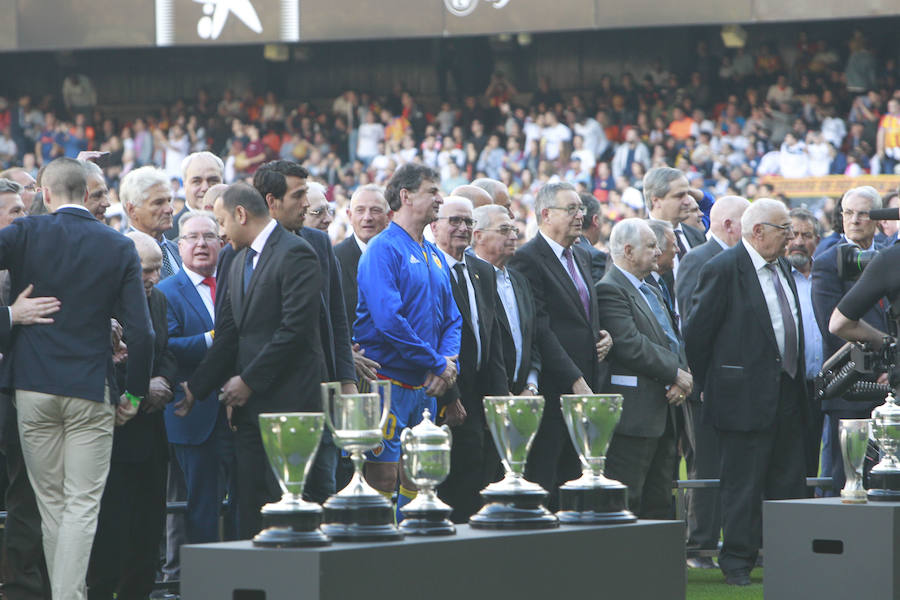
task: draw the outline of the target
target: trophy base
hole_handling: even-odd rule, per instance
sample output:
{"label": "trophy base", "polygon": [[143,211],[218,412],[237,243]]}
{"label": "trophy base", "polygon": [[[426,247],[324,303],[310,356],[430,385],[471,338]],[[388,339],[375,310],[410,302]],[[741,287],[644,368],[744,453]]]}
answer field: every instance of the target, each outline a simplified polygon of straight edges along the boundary
{"label": "trophy base", "polygon": [[550,529],[559,527],[559,520],[542,505],[548,494],[540,485],[519,479],[512,484],[506,480],[490,485],[480,493],[486,504],[469,521],[470,526],[477,529],[514,530],[525,529]]}
{"label": "trophy base", "polygon": [[867,503],[867,497],[866,490],[841,490],[840,495],[841,503],[846,504],[860,504]]}
{"label": "trophy base", "polygon": [[323,506],[325,523],[320,527],[324,533],[336,541],[352,541],[356,542],[373,541],[390,541],[403,539],[403,535],[394,524],[394,508],[382,495],[337,495],[331,496]]}
{"label": "trophy base", "polygon": [[252,539],[254,546],[287,548],[296,547],[322,546],[331,545],[331,540],[319,528],[322,518],[322,511],[316,504],[314,509],[285,510],[277,504],[265,505],[261,512],[264,529]]}
{"label": "trophy base", "polygon": [[627,509],[627,487],[621,484],[616,483],[593,487],[580,487],[571,482],[560,487],[560,510],[556,514],[562,524],[590,525],[605,524],[620,524],[633,523],[637,521],[637,517]]}
{"label": "trophy base", "polygon": [[870,501],[878,501],[895,502],[900,501],[900,472],[892,471],[876,471],[874,468],[869,474],[869,488],[867,496]]}
{"label": "trophy base", "polygon": [[406,517],[400,524],[399,528],[403,534],[411,536],[444,536],[455,535],[456,531],[454,524],[446,518],[448,513],[443,510],[429,513],[424,511],[412,513],[408,511],[404,510]]}

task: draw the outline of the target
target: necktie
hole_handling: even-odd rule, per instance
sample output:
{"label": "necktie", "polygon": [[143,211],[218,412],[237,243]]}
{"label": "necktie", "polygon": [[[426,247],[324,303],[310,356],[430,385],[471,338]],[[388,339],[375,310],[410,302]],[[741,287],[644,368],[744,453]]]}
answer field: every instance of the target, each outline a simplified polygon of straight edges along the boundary
{"label": "necktie", "polygon": [[251,280],[254,268],[253,265],[253,259],[257,253],[254,249],[248,248],[245,261],[243,288],[246,295]]}
{"label": "necktie", "polygon": [[211,298],[214,304],[216,297],[216,279],[210,276],[203,278],[201,283],[205,284],[210,288]]}
{"label": "necktie", "polygon": [[162,253],[162,257],[161,278],[164,279],[169,277],[174,274],[174,271],[164,242],[159,242],[160,249]]}
{"label": "necktie", "polygon": [[774,286],[777,294],[784,330],[784,369],[792,378],[796,375],[798,363],[798,341],[796,325],[788,299],[777,273],[776,264],[768,263],[765,268],[769,270],[772,276]]}
{"label": "necktie", "polygon": [[465,315],[470,317],[471,311],[469,304],[468,288],[464,273],[464,266],[462,262],[459,262],[452,267],[456,274],[456,287],[458,291],[458,295],[457,299],[458,307]]}
{"label": "necktie", "polygon": [[496,271],[498,292],[504,309],[504,313],[509,327],[516,353],[516,357],[514,375],[514,379],[517,380],[521,362],[522,342],[521,325],[519,319],[518,307],[510,279],[507,273],[498,269]]}
{"label": "necktie", "polygon": [[640,290],[646,298],[655,318],[664,331],[669,342],[670,349],[674,352],[678,353],[680,346],[680,342],[673,328],[667,312],[663,307],[658,297],[651,286],[645,283],[641,283]]}
{"label": "necktie", "polygon": [[678,248],[677,253],[679,260],[681,260],[687,252],[687,247],[682,239],[684,235],[683,231],[679,229],[674,231]]}
{"label": "necktie", "polygon": [[581,278],[577,273],[573,258],[572,251],[570,248],[565,248],[562,255],[565,257],[569,273],[573,280],[584,309],[586,317],[590,318],[589,301],[589,293],[584,283]]}
{"label": "necktie", "polygon": [[674,312],[674,307],[671,295],[666,284],[664,279],[660,278],[656,283],[657,283],[659,290],[665,301],[670,312]]}

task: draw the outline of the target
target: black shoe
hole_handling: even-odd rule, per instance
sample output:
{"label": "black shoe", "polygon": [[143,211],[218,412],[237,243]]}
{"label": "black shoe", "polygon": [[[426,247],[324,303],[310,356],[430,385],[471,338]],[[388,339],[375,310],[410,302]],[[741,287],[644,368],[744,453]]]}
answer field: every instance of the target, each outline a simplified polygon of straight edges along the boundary
{"label": "black shoe", "polygon": [[718,568],[711,557],[697,557],[693,558],[688,558],[686,562],[687,567],[697,569],[714,569]]}
{"label": "black shoe", "polygon": [[742,586],[747,586],[751,585],[750,574],[742,570],[737,572],[727,573],[725,575],[725,581],[727,585]]}

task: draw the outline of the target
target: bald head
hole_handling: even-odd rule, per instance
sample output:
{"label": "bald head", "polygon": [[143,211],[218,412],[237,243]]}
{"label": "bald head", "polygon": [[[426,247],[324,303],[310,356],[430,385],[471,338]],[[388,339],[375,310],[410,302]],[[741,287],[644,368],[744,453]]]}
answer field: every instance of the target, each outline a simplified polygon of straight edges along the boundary
{"label": "bald head", "polygon": [[737,196],[723,196],[715,201],[710,212],[710,231],[718,238],[729,246],[733,246],[741,239],[741,217],[750,204],[747,199]]}
{"label": "bald head", "polygon": [[159,281],[160,277],[160,269],[162,265],[162,254],[159,244],[150,236],[144,233],[137,231],[132,231],[124,234],[132,240],[138,253],[141,264],[143,285],[144,285],[146,295],[149,297],[152,289]]}
{"label": "bald head", "polygon": [[[473,185],[462,185],[453,190],[451,197],[460,197],[468,199],[475,208],[493,203],[493,198],[489,193],[480,187]],[[444,199],[446,204],[447,198]]]}
{"label": "bald head", "polygon": [[205,193],[201,202],[203,211],[212,211],[216,200],[223,195],[229,186],[223,183],[222,183],[211,186]]}
{"label": "bald head", "polygon": [[472,186],[478,187],[486,191],[492,197],[492,204],[498,205],[503,207],[509,209],[511,202],[507,186],[500,181],[488,178],[479,178],[472,182]]}

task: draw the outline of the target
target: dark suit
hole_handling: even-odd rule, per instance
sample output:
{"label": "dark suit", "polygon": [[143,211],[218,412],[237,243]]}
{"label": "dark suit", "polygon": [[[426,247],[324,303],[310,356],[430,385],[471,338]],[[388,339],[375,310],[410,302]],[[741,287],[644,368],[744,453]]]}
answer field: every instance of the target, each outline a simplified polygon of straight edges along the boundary
{"label": "dark suit", "polygon": [[[853,286],[855,282],[842,280],[837,273],[837,245],[833,245],[818,256],[813,263],[811,275],[812,282],[811,293],[813,308],[817,324],[822,334],[823,356],[825,360],[839,350],[845,342],[829,332],[828,326],[831,315],[841,299]],[[839,441],[839,419],[844,418],[869,418],[873,409],[884,402],[881,400],[863,402],[847,401],[839,396],[822,401],[821,410],[825,413],[824,426],[824,437],[822,451],[822,475],[833,477],[833,486],[825,491],[825,496],[837,495],[845,484],[845,475]],[[886,312],[887,302],[883,299],[863,316],[862,320],[882,332],[888,332],[888,316]],[[880,245],[876,243],[876,249],[882,249]]]}
{"label": "dark suit", "polygon": [[[103,494],[88,574],[89,600],[111,600],[115,592],[120,599],[145,599],[152,590],[158,565],[158,545],[163,533],[166,507],[167,440],[162,411],[147,413],[145,404],[135,417],[126,424],[115,429],[110,471]],[[158,290],[152,289],[148,301],[155,337],[153,377],[164,377],[174,388],[177,368],[174,356],[167,349],[167,321],[165,296]]]}
{"label": "dark suit", "polygon": [[762,499],[800,498],[805,495],[805,465],[802,435],[806,398],[802,320],[796,288],[786,261],[779,257],[777,264],[787,282],[786,294],[792,294],[797,311],[798,353],[797,372],[789,376],[782,370],[782,361],[764,294],[751,258],[743,243],[717,254],[702,268],[683,332],[695,383],[704,393],[704,418],[709,420],[719,433],[724,541],[719,558],[720,568],[727,573],[749,572],[754,565],[761,542]]}
{"label": "dark suit", "polygon": [[592,276],[595,282],[599,282],[603,277],[606,271],[608,259],[608,254],[594,247],[586,237],[583,235],[576,240],[575,245],[589,252],[591,263],[591,270]]}
{"label": "dark suit", "polygon": [[606,364],[597,360],[596,347],[598,340],[599,324],[589,255],[579,247],[573,247],[574,261],[589,293],[589,315],[586,314],[575,285],[568,272],[541,233],[518,249],[508,264],[528,279],[534,297],[536,313],[536,334],[541,360],[539,388],[545,399],[543,417],[528,460],[525,477],[538,483],[550,492],[549,506],[556,507],[558,485],[578,476],[581,471],[579,460],[572,445],[560,410],[559,395],[570,393],[574,383],[582,376],[593,391],[599,391],[606,380]]}
{"label": "dark suit", "polygon": [[540,359],[536,337],[536,311],[534,298],[529,284],[523,275],[513,269],[507,267],[507,271],[515,295],[522,341],[521,354],[521,364],[517,375],[515,371],[516,365],[516,350],[509,323],[502,303],[498,298],[498,317],[500,324],[501,340],[509,390],[514,394],[519,394],[525,389],[529,372],[534,369],[540,372]]}
{"label": "dark suit", "polygon": [[451,470],[448,477],[439,488],[441,498],[454,508],[450,518],[456,523],[465,523],[481,506],[480,491],[491,482],[499,464],[484,418],[483,399],[484,395],[503,395],[508,393],[498,320],[497,289],[493,265],[473,256],[463,256],[475,298],[479,341],[481,346],[481,364],[479,368],[477,342],[471,313],[467,308],[470,300],[462,295],[462,288],[451,273],[451,289],[463,320],[459,357],[459,376],[456,383],[439,401],[438,405],[445,405],[459,399],[467,414],[464,423],[452,428]]}
{"label": "dark suit", "polygon": [[[682,244],[686,239],[686,250],[689,251],[694,248],[702,245],[707,242],[704,232],[690,226],[682,223],[680,227],[685,237],[681,238],[675,230],[676,240],[681,240]],[[675,277],[675,271],[673,270],[661,276],[668,286],[670,290],[675,290],[676,286]],[[685,315],[686,309],[679,304],[679,308],[682,319]],[[677,270],[680,278],[681,260],[679,257],[677,266]]]}
{"label": "dark suit", "polygon": [[196,398],[203,399],[220,387],[232,375],[239,374],[252,393],[246,405],[234,409],[233,420],[236,430],[238,518],[241,538],[247,539],[260,530],[260,506],[280,497],[280,491],[268,464],[259,433],[258,415],[263,412],[319,411],[321,404],[319,386],[328,374],[322,354],[319,319],[322,280],[316,254],[307,242],[276,224],[259,257],[245,294],[243,284],[246,248],[237,253],[230,268],[228,294],[220,298],[222,306],[216,322],[216,336],[212,346],[188,384]]}
{"label": "dark suit", "polygon": [[362,254],[354,234],[350,236],[334,247],[334,252],[341,268],[341,278],[347,322],[351,330],[356,319],[356,312],[358,297],[357,273],[359,260]]}
{"label": "dark suit", "polygon": [[[688,476],[692,479],[718,479],[720,473],[718,436],[714,428],[702,418],[702,404],[700,400],[699,382],[695,381],[695,390],[689,397],[694,430],[694,448],[686,447],[684,453]],[[689,548],[716,549],[720,538],[721,522],[721,506],[718,489],[687,490],[686,505]],[[701,268],[724,248],[716,239],[710,239],[705,243],[691,249],[680,262],[678,279],[675,286],[675,293],[682,316],[685,316],[691,304]]]}
{"label": "dark suit", "polygon": [[[600,326],[611,334],[614,341],[609,357],[610,378],[609,392],[623,394],[623,411],[607,452],[606,475],[629,486],[629,506],[640,518],[663,519],[671,517],[671,479],[676,457],[674,420],[666,396],[667,386],[674,383],[679,369],[686,369],[687,361],[681,346],[674,352],[665,331],[655,317],[647,300],[614,263],[596,286]],[[677,323],[668,315],[674,332]]]}

